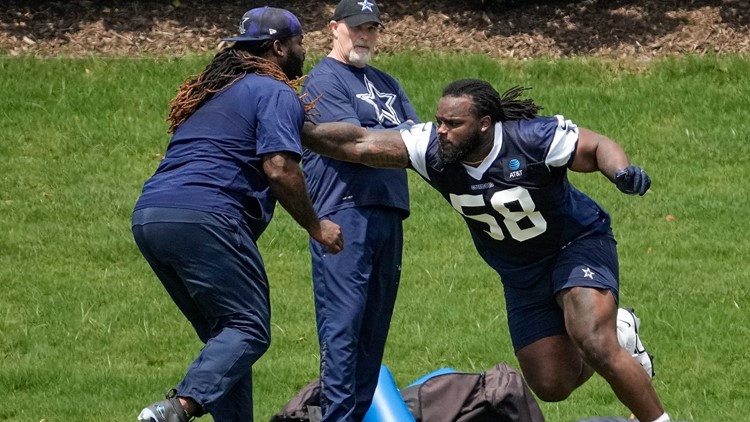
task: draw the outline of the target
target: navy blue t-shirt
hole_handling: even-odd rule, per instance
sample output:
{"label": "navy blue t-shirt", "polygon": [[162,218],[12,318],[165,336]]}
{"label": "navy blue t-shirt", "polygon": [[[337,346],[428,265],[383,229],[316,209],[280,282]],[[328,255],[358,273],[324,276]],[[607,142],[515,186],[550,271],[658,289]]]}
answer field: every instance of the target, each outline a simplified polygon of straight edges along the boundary
{"label": "navy blue t-shirt", "polygon": [[433,123],[421,124],[400,132],[409,152],[411,166],[462,215],[470,231],[477,250],[483,259],[498,272],[505,284],[521,287],[538,272],[543,270],[542,262],[553,256],[570,242],[587,234],[610,231],[610,217],[595,201],[572,186],[567,177],[567,166],[573,161],[578,139],[578,127],[561,116],[535,118],[531,120],[509,121],[496,124],[494,146],[490,153],[477,168],[459,163],[443,166],[438,159],[439,141]]}
{"label": "navy blue t-shirt", "polygon": [[[372,66],[358,68],[326,57],[309,72],[303,91],[311,99],[317,99],[311,118],[316,122],[346,122],[369,128],[393,128],[408,120],[418,122],[418,117],[401,86],[394,78]],[[305,149],[302,164],[311,198],[317,212],[321,217],[342,209],[354,206],[385,206],[401,209],[407,217],[409,210],[409,203],[407,177],[404,169],[379,169],[332,159]]]}
{"label": "navy blue t-shirt", "polygon": [[301,158],[300,134],[305,112],[297,93],[284,83],[270,77],[249,74],[215,95],[200,107],[178,127],[170,141],[164,158],[153,175],[144,185],[142,194],[136,204],[135,209],[150,207],[181,208],[223,214],[246,221],[257,239],[273,217],[276,200],[270,192],[268,180],[262,168],[262,155],[276,152],[289,152]]}

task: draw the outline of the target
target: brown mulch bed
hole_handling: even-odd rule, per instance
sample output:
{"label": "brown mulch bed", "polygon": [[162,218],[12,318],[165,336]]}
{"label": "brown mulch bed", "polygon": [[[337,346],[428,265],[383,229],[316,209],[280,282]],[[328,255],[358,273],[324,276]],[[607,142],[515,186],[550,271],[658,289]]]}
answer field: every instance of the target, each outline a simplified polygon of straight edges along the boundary
{"label": "brown mulch bed", "polygon": [[[380,0],[386,30],[382,33],[379,51],[429,50],[482,53],[495,57],[513,57],[517,58],[579,56],[628,57],[642,59],[673,54],[750,53],[750,0],[658,0],[510,1],[482,7],[480,0],[471,3],[447,1]],[[216,51],[221,45],[220,38],[234,34],[240,17],[247,9],[267,4],[290,9],[298,15],[306,31],[305,44],[309,53],[327,53],[331,42],[325,26],[337,1],[278,1],[258,2],[233,0],[220,2],[181,0],[139,1],[32,1],[4,0],[4,11],[0,11],[0,55],[16,56],[23,55],[37,56],[142,55],[179,56],[189,52]]]}

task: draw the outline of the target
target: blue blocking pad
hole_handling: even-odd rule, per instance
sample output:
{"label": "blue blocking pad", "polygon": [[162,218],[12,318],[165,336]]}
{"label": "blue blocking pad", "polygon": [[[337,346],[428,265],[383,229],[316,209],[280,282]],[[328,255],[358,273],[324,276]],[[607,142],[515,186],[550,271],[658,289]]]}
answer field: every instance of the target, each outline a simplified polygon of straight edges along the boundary
{"label": "blue blocking pad", "polygon": [[381,365],[378,381],[371,405],[362,422],[413,422],[415,421],[402,397],[390,372],[386,366]]}

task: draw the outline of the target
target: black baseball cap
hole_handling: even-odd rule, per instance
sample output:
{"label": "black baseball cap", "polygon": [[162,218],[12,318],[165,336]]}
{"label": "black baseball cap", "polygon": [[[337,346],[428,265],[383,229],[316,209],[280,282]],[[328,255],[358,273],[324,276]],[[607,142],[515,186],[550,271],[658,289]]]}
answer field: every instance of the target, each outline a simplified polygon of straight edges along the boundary
{"label": "black baseball cap", "polygon": [[373,1],[367,0],[341,0],[337,5],[332,19],[336,21],[344,21],[349,27],[355,27],[367,23],[376,23],[383,27],[380,17],[380,12],[378,6]]}
{"label": "black baseball cap", "polygon": [[299,19],[291,12],[285,9],[270,7],[266,6],[252,9],[245,13],[240,22],[238,36],[222,39],[226,41],[262,41],[280,39],[301,35],[303,31]]}

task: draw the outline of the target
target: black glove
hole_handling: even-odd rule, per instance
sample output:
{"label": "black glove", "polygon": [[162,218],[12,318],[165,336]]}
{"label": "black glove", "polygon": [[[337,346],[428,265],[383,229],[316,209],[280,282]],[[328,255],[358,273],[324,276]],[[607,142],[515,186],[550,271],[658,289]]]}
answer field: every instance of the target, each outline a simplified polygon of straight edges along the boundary
{"label": "black glove", "polygon": [[624,169],[617,170],[615,174],[615,184],[620,191],[632,195],[637,194],[642,196],[649,188],[651,184],[650,178],[647,174],[641,167],[631,165]]}

